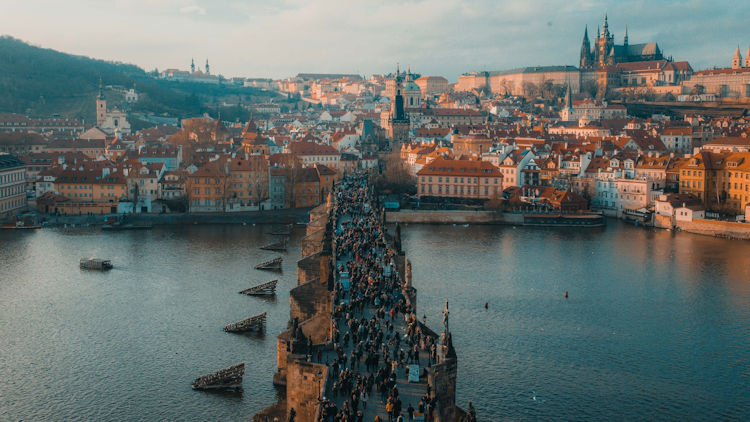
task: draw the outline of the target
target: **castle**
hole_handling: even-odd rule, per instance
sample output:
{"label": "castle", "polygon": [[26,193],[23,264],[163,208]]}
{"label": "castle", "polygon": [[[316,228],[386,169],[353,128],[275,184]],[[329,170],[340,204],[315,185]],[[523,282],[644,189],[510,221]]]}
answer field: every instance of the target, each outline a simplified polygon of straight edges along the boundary
{"label": "castle", "polygon": [[593,45],[590,45],[588,34],[588,28],[585,29],[580,55],[580,69],[595,69],[627,62],[655,61],[664,60],[662,53],[657,43],[629,44],[627,26],[625,30],[624,40],[622,45],[616,45],[614,41],[614,35],[609,32],[608,21],[606,13],[601,31],[597,30],[597,37]]}

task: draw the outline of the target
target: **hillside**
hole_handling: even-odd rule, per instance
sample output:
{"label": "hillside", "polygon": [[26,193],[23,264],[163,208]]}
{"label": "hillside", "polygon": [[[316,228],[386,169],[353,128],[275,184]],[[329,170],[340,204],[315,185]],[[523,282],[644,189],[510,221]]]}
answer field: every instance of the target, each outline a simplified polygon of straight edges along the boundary
{"label": "hillside", "polygon": [[[82,56],[77,56],[30,45],[8,36],[0,38],[0,94],[0,112],[16,112],[42,117],[58,114],[62,116],[83,119],[88,122],[94,119],[94,101],[98,88],[98,83],[100,76],[105,86],[135,87],[141,96],[131,111],[160,114],[166,113],[176,117],[196,115],[206,112],[215,112],[217,103],[222,101],[235,102],[240,98],[244,103],[267,100],[273,94],[257,89],[223,85],[213,86],[203,84],[170,82],[157,79],[142,69],[134,65],[98,60]],[[108,89],[104,94],[110,102],[116,104],[121,96]],[[222,109],[222,116],[231,111]]]}

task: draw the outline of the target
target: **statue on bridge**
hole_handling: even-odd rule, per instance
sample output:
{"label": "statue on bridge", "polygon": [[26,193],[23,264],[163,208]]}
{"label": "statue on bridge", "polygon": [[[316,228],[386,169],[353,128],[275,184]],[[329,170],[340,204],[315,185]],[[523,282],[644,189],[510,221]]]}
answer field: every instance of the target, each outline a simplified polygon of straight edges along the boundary
{"label": "statue on bridge", "polygon": [[449,332],[449,303],[447,299],[445,301],[445,307],[443,312],[443,316],[444,332],[447,335]]}

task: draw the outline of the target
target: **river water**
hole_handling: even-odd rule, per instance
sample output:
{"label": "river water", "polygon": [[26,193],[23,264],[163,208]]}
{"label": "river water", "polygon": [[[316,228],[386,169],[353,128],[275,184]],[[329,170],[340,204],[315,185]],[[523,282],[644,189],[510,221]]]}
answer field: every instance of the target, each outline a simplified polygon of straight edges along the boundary
{"label": "river water", "polygon": [[[612,221],[606,228],[584,230],[470,226],[407,226],[402,229],[405,250],[413,265],[419,311],[434,329],[440,328],[445,297],[450,299],[450,323],[459,357],[458,402],[463,406],[472,399],[482,420],[723,419],[750,420],[750,243],[636,228]],[[258,262],[278,255],[257,248],[276,239],[266,226],[192,226],[105,234],[95,229],[48,229],[24,232],[0,231],[0,395],[0,420],[244,420],[276,400],[271,380],[275,367],[275,336],[284,329],[289,316],[288,291],[296,283],[295,264],[301,251],[294,246],[284,255],[284,272],[279,275],[251,269]],[[247,362],[243,394],[209,394],[190,390],[194,377],[240,362]],[[223,325],[267,310],[267,335],[247,336],[223,333]],[[279,277],[278,297],[273,301],[239,295],[238,290]],[[79,270],[78,261],[83,255],[111,258],[116,268],[106,273]],[[303,236],[303,230],[295,229],[292,245]]]}

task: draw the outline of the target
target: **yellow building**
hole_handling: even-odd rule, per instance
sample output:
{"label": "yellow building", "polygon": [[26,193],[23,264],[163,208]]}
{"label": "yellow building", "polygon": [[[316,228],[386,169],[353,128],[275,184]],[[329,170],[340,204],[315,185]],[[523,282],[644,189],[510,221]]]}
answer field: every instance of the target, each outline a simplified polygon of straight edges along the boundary
{"label": "yellow building", "polygon": [[743,213],[746,205],[750,202],[750,152],[714,152],[702,151],[684,162],[679,169],[679,192],[693,194],[702,200],[707,209],[738,214]]}

